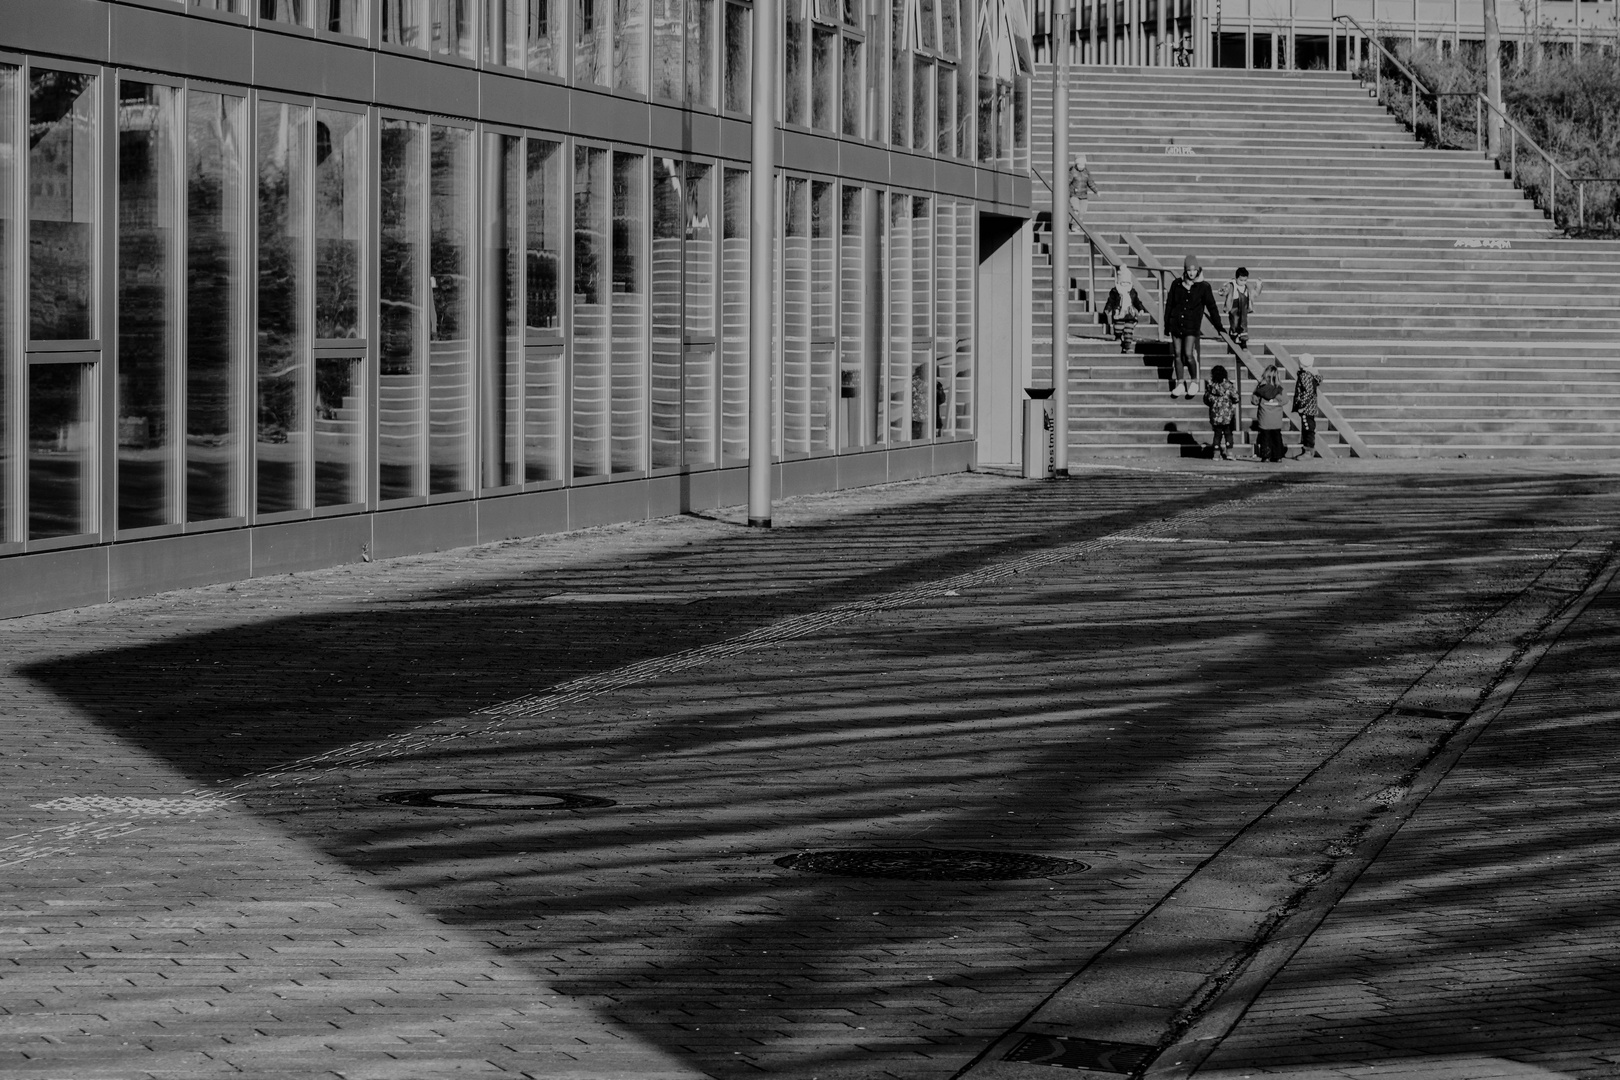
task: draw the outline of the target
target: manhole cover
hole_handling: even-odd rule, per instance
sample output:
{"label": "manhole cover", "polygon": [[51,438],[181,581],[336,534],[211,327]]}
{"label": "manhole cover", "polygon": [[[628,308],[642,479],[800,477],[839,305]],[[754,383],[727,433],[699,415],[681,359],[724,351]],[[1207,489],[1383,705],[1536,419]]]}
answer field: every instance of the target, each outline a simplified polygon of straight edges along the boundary
{"label": "manhole cover", "polygon": [[1022,853],[962,850],[910,849],[906,850],[853,850],[799,853],[776,859],[776,864],[793,870],[856,877],[920,880],[1010,880],[1044,878],[1072,874],[1089,869],[1089,863]]}
{"label": "manhole cover", "polygon": [[615,806],[614,800],[571,793],[504,789],[454,788],[450,789],[423,789],[388,793],[380,796],[381,801],[407,806],[491,810],[572,810]]}

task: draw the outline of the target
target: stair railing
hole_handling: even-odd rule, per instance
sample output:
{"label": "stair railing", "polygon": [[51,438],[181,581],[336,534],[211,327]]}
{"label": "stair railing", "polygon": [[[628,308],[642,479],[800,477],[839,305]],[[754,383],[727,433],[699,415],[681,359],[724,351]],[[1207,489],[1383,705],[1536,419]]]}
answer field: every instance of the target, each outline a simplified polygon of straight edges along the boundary
{"label": "stair railing", "polygon": [[[1426,87],[1412,70],[1350,15],[1336,15],[1333,19],[1355,27],[1377,51],[1382,62],[1374,65],[1375,97],[1384,102],[1383,71],[1385,61],[1406,77],[1410,84],[1410,115],[1406,122],[1415,135],[1421,138],[1419,109],[1420,97],[1432,100],[1434,112],[1433,143],[1437,149],[1448,148],[1444,132],[1444,99],[1449,98],[1471,99],[1475,116],[1475,151],[1486,152],[1484,135],[1486,116],[1493,114],[1506,126],[1509,141],[1505,161],[1498,159],[1497,164],[1515,184],[1526,192],[1533,204],[1546,213],[1556,228],[1562,228],[1558,216],[1558,177],[1562,176],[1566,185],[1577,190],[1577,201],[1584,195],[1584,183],[1578,182],[1526,131],[1499,106],[1478,91],[1436,92]],[[1538,157],[1546,175],[1545,184],[1536,179],[1537,166],[1531,165],[1528,177],[1519,163],[1518,149],[1521,142]],[[1607,182],[1605,178],[1587,178],[1586,182]],[[1584,229],[1584,215],[1582,207],[1578,213]],[[1570,221],[1566,208],[1565,225]]]}
{"label": "stair railing", "polygon": [[[1099,255],[1109,267],[1116,270],[1124,264],[1120,256],[1108,242],[1068,208],[1065,201],[1070,234],[1077,232],[1086,238],[1088,245],[1088,284],[1086,296],[1087,312],[1094,315],[1100,310],[1096,298],[1097,262]],[[1051,195],[1054,209],[1052,215],[1053,229],[1057,227],[1056,219],[1058,199],[1051,184],[1040,170],[1032,165],[1031,172],[1047,189]]]}

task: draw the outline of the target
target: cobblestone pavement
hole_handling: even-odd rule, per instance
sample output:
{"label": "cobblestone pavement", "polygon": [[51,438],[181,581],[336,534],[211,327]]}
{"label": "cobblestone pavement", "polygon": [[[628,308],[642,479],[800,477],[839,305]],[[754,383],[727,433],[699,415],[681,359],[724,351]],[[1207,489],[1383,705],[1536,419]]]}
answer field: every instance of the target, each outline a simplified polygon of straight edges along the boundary
{"label": "cobblestone pavement", "polygon": [[[742,529],[732,511],[217,587],[0,623],[0,942],[0,1075],[19,1080],[328,1076],[409,1080],[467,1075],[608,1078],[1063,1076],[1000,1051],[1029,1034],[1146,1048],[1160,1073],[1234,1007],[1197,1075],[1619,1075],[1611,809],[1616,598],[1609,581],[1620,473],[1575,463],[1329,463],[1316,469],[1087,467],[1067,484],[971,475],[788,501],[770,532]],[[797,853],[861,849],[1045,856],[1085,864],[1009,881],[849,877],[779,864]],[[451,807],[385,801],[394,793],[482,789],[575,793],[611,804]],[[1315,908],[1327,917],[1263,990],[1243,988]]]}

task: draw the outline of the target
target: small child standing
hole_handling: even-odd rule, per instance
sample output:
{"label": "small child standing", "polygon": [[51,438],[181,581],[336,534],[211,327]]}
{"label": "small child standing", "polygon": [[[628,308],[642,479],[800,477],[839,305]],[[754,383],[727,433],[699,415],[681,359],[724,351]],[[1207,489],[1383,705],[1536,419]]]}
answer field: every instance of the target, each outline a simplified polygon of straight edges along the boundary
{"label": "small child standing", "polygon": [[1257,279],[1251,280],[1246,267],[1238,266],[1233,278],[1222,287],[1223,299],[1228,312],[1231,334],[1240,346],[1247,348],[1249,336],[1249,315],[1260,294],[1261,282]]}
{"label": "small child standing", "polygon": [[1237,392],[1234,384],[1229,380],[1226,368],[1222,365],[1214,365],[1202,399],[1208,408],[1213,437],[1211,451],[1212,457],[1217,455],[1223,460],[1231,460],[1234,439]]}
{"label": "small child standing", "polygon": [[1129,267],[1119,266],[1116,273],[1116,281],[1107,298],[1104,308],[1104,316],[1107,327],[1120,343],[1121,352],[1130,353],[1134,347],[1135,329],[1140,313],[1144,315],[1149,313],[1134,286],[1134,276]]}
{"label": "small child standing", "polygon": [[1257,434],[1255,454],[1262,461],[1275,463],[1281,461],[1286,455],[1282,434],[1284,415],[1279,367],[1274,364],[1264,370],[1260,384],[1251,396],[1251,402],[1256,408],[1256,424]]}
{"label": "small child standing", "polygon": [[1314,356],[1305,352],[1299,356],[1299,368],[1291,410],[1298,415],[1301,434],[1299,457],[1320,456],[1315,448],[1315,437],[1318,417],[1322,414],[1317,400],[1322,378],[1315,370]]}

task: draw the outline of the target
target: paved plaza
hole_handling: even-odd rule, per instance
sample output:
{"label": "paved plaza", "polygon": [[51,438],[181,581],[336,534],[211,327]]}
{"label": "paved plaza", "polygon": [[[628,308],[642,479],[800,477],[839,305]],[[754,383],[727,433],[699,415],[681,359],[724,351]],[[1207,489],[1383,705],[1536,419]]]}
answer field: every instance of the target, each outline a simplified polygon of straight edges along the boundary
{"label": "paved plaza", "polygon": [[1620,468],[1578,462],[1081,465],[1066,483],[973,474],[784,501],[771,531],[744,529],[740,509],[246,582],[0,622],[0,1076],[12,1080],[520,1077],[593,1080],[1146,1077],[1467,1080],[1620,1076],[1620,610]]}

